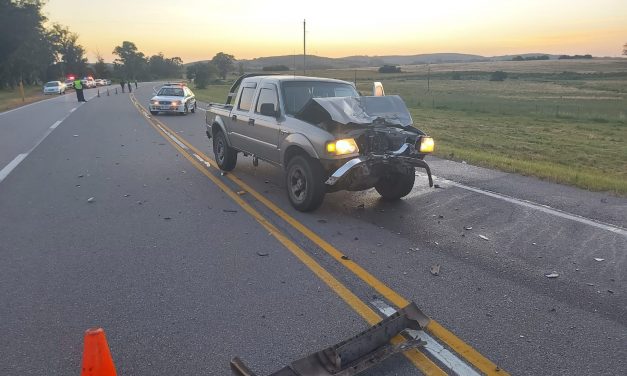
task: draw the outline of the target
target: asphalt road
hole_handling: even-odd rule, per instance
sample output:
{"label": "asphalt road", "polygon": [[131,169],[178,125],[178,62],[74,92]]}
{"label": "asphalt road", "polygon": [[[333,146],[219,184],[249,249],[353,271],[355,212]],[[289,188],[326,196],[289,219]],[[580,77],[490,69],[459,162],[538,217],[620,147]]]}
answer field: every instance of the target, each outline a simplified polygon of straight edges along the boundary
{"label": "asphalt road", "polygon": [[[287,202],[281,171],[264,163],[255,168],[250,158],[240,157],[235,173],[222,176],[213,168],[198,168],[136,108],[127,94],[101,96],[79,106],[73,93],[0,115],[0,356],[0,375],[63,375],[79,373],[84,329],[98,325],[105,329],[119,375],[228,374],[228,361],[237,354],[262,376],[298,358],[349,337],[369,326],[365,319],[285,244],[281,234],[374,311],[373,301],[392,302],[351,268],[355,263],[404,299],[415,302],[424,312],[501,369],[515,375],[619,375],[627,368],[627,200],[436,158],[429,160],[439,188],[429,188],[420,172],[413,192],[397,204],[380,201],[375,191],[329,193],[321,209],[308,215],[294,211]],[[175,137],[211,157],[212,151],[204,133],[204,111],[186,116],[163,115],[156,118]],[[395,356],[365,375],[413,375],[421,373],[405,357]],[[303,231],[309,229],[351,261],[338,260]],[[139,103],[146,105],[154,84],[144,84],[134,93]],[[290,216],[282,217],[254,196],[254,191]],[[234,192],[243,190],[234,178],[250,186],[243,195],[227,194],[215,182]],[[429,272],[433,265],[440,265],[439,276]],[[248,206],[264,220],[251,215]],[[558,278],[545,277],[556,271]]]}

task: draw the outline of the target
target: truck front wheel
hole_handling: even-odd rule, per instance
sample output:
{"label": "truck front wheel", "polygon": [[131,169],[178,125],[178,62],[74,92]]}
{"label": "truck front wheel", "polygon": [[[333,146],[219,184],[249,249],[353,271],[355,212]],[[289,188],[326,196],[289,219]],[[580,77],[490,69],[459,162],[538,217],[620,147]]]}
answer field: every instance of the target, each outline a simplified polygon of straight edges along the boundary
{"label": "truck front wheel", "polygon": [[312,211],[318,208],[321,204],[324,198],[326,192],[326,188],[324,184],[324,174],[322,166],[318,161],[303,155],[295,155],[288,163],[286,174],[286,184],[288,192],[288,197],[293,207],[298,210],[304,212]]}
{"label": "truck front wheel", "polygon": [[237,161],[237,151],[229,146],[227,142],[224,134],[222,131],[218,131],[213,138],[213,148],[215,159],[217,163],[221,170],[226,171],[230,171],[234,169],[236,165]]}
{"label": "truck front wheel", "polygon": [[375,187],[376,191],[381,195],[384,200],[392,201],[400,199],[410,193],[413,187],[415,179],[415,174],[412,168],[411,174],[410,172],[404,173],[393,173],[380,178]]}

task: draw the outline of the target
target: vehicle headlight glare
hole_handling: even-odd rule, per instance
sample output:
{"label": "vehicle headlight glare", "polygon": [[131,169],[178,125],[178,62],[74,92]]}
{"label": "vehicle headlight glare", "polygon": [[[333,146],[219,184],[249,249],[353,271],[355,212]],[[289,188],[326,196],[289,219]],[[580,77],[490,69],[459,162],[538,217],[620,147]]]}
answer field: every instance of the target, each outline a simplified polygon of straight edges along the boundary
{"label": "vehicle headlight glare", "polygon": [[435,146],[433,138],[429,137],[421,137],[420,144],[420,153],[432,153],[434,150],[434,146]]}
{"label": "vehicle headlight glare", "polygon": [[327,143],[326,148],[327,152],[331,154],[340,155],[350,154],[357,153],[359,149],[354,139],[350,138],[351,139],[342,139]]}

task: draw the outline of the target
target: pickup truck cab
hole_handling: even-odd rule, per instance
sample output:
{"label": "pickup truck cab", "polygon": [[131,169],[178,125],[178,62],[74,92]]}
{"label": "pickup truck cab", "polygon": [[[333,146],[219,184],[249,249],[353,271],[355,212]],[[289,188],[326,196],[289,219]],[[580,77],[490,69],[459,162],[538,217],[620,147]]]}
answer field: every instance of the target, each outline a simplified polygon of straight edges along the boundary
{"label": "pickup truck cab", "polygon": [[433,151],[433,140],[423,132],[413,127],[411,117],[402,99],[397,96],[360,96],[353,84],[345,81],[324,78],[253,74],[240,77],[231,88],[226,104],[211,103],[206,113],[206,136],[212,139],[216,162],[223,171],[234,170],[239,152],[252,155],[254,165],[261,159],[284,169],[289,201],[299,211],[311,211],[320,206],[326,193],[341,190],[362,190],[374,187],[385,199],[394,200],[406,196],[413,187],[416,167],[425,168],[432,186],[430,169],[423,159],[425,155]]}

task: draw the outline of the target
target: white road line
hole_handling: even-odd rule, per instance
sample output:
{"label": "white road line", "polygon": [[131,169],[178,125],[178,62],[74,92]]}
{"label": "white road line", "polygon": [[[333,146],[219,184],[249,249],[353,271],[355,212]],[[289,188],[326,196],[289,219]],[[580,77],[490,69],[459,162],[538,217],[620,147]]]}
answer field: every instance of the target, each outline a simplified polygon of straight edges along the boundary
{"label": "white road line", "polygon": [[1,182],[11,173],[14,168],[18,166],[21,161],[25,159],[28,155],[28,153],[22,153],[24,154],[20,154],[16,157],[0,171],[0,182]]}
{"label": "white road line", "polygon": [[185,150],[189,150],[189,148],[184,144],[175,136],[173,135],[162,127],[161,125],[157,123],[157,126],[173,141],[179,146]]}
{"label": "white road line", "polygon": [[[516,198],[503,194],[477,188],[459,183],[446,179],[433,176],[434,180],[437,180],[437,182],[446,184],[501,200],[518,205],[541,211],[547,214],[574,221],[625,236],[627,236],[627,229],[610,224],[588,218],[556,209],[549,206],[540,204],[525,200]],[[416,174],[419,176],[423,176],[423,174]]]}
{"label": "white road line", "polygon": [[[419,339],[426,342],[425,349],[435,358],[451,370],[457,375],[462,376],[480,376],[480,374],[462,360],[441,345],[432,337],[423,331],[408,330],[407,333],[415,339]],[[381,300],[375,300],[370,303],[386,316],[390,316],[396,312],[396,310]]]}
{"label": "white road line", "polygon": [[70,115],[78,107],[74,107],[68,114],[61,119],[52,124],[46,131],[42,137],[37,141],[33,147],[32,147],[25,153],[20,154],[1,170],[0,171],[0,182],[2,182],[22,161],[39,145],[44,141],[44,139],[66,119],[70,116]]}

